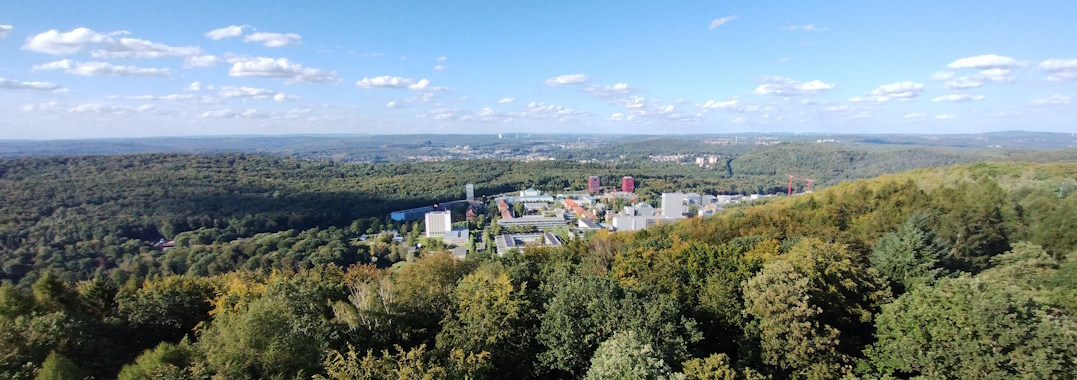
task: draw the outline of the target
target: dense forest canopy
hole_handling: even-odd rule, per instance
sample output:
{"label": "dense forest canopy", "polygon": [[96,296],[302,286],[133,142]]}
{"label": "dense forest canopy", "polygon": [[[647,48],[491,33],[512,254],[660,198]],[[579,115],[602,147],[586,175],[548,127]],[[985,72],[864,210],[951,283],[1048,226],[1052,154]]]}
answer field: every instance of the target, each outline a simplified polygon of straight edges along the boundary
{"label": "dense forest canopy", "polygon": [[[833,185],[814,193],[737,207],[711,218],[686,220],[630,233],[597,233],[554,248],[531,248],[504,256],[474,254],[461,261],[435,249],[419,251],[389,269],[366,264],[375,248],[360,252],[349,238],[364,226],[320,224],[320,216],[284,209],[313,220],[306,230],[287,230],[290,219],[265,219],[283,225],[250,227],[249,237],[193,244],[164,253],[140,248],[118,254],[118,268],[101,256],[85,281],[67,282],[85,275],[78,256],[133,232],[176,212],[190,220],[217,207],[255,207],[232,201],[165,204],[155,191],[168,191],[176,199],[263,195],[263,214],[275,213],[273,190],[318,205],[319,198],[297,190],[331,185],[328,193],[361,195],[360,189],[393,187],[412,172],[394,172],[395,166],[356,166],[245,156],[129,156],[4,162],[5,197],[24,205],[4,208],[6,271],[23,276],[0,289],[0,377],[9,378],[261,378],[390,379],[535,378],[823,379],[850,378],[1074,378],[1077,372],[1077,236],[1070,231],[1077,220],[1077,164],[985,163],[924,169]],[[532,165],[476,162],[490,178],[523,178]],[[343,222],[362,214],[361,201],[334,208]],[[331,175],[361,168],[382,174],[352,181]],[[432,165],[407,167],[422,174],[449,168]],[[201,272],[200,259],[216,263],[216,271]],[[47,235],[48,231],[85,231],[85,235]],[[69,238],[71,251],[48,247]],[[205,224],[197,227],[235,230],[236,226]],[[237,220],[223,212],[208,219]],[[107,224],[109,214],[126,223]],[[274,265],[291,259],[304,265]],[[469,181],[448,175],[440,181]]]}

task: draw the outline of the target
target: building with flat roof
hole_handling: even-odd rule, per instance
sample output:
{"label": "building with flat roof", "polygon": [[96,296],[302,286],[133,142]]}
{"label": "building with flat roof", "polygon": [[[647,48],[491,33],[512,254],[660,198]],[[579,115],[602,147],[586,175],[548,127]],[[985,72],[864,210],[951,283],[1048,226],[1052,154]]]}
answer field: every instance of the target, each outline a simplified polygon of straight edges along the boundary
{"label": "building with flat roof", "polygon": [[591,193],[598,193],[600,189],[600,178],[596,176],[590,176],[588,179],[588,191]]}
{"label": "building with flat roof", "polygon": [[615,231],[634,231],[648,227],[657,223],[657,217],[653,216],[637,216],[617,215],[612,218],[612,226]]}
{"label": "building with flat roof", "polygon": [[434,206],[425,206],[421,207],[403,210],[395,211],[390,214],[390,218],[395,221],[405,221],[416,220],[422,218],[426,213],[434,211]]}
{"label": "building with flat roof", "polygon": [[507,253],[514,250],[521,250],[526,246],[554,247],[561,246],[563,243],[559,237],[551,233],[547,232],[545,233],[523,234],[504,234],[496,237],[495,240],[498,255],[502,256]]}
{"label": "building with flat roof", "polygon": [[425,214],[425,236],[428,238],[444,237],[446,233],[452,230],[451,225],[451,212],[447,210],[443,211],[434,211]]}
{"label": "building with flat roof", "polygon": [[630,193],[634,193],[634,181],[633,177],[629,176],[624,176],[622,179],[622,185],[621,183],[622,192]]}
{"label": "building with flat roof", "polygon": [[464,246],[470,244],[470,233],[468,229],[452,229],[452,230],[445,232],[443,236],[443,243],[447,245],[451,245]]}
{"label": "building with flat roof", "polygon": [[504,218],[498,219],[497,223],[502,227],[524,226],[538,228],[549,228],[567,225],[569,221],[562,217],[549,217],[528,215],[509,219]]}
{"label": "building with flat roof", "polygon": [[685,212],[685,194],[679,193],[663,193],[661,196],[661,216],[669,218],[681,218]]}

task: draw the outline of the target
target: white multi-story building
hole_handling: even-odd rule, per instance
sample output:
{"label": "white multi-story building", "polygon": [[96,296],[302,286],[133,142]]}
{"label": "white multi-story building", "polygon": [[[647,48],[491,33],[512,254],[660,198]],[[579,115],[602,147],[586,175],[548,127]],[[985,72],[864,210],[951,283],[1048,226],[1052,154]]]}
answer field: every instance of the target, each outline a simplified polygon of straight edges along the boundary
{"label": "white multi-story building", "polygon": [[451,225],[451,213],[448,209],[444,211],[438,211],[430,212],[425,215],[425,235],[427,238],[440,237],[444,237],[447,232],[452,230]]}
{"label": "white multi-story building", "polygon": [[669,218],[681,218],[685,212],[685,208],[684,204],[685,200],[685,194],[679,193],[663,193],[661,196],[661,216]]}

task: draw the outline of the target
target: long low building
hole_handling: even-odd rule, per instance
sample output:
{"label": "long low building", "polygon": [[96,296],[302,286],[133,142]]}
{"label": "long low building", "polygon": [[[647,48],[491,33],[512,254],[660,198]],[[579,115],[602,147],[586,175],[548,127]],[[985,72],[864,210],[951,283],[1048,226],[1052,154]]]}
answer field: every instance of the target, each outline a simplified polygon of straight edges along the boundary
{"label": "long low building", "polygon": [[682,218],[674,218],[651,216],[633,216],[617,215],[612,218],[612,226],[614,231],[634,231],[646,228],[657,224],[674,222]]}
{"label": "long low building", "polygon": [[545,233],[523,234],[504,234],[496,237],[495,240],[498,255],[502,256],[512,250],[521,250],[526,246],[557,247],[563,244],[560,238],[552,233],[547,232]]}
{"label": "long low building", "polygon": [[424,217],[427,213],[434,211],[434,206],[425,206],[421,207],[403,210],[395,211],[390,214],[390,218],[395,221],[407,221],[420,219]]}
{"label": "long low building", "polygon": [[568,220],[562,217],[527,216],[520,217],[508,219],[504,218],[500,219],[496,222],[502,227],[525,226],[540,228],[563,226],[568,224]]}
{"label": "long low building", "polygon": [[447,210],[462,204],[467,204],[468,200],[456,200],[434,205],[395,211],[390,213],[390,218],[395,221],[407,221],[421,219],[428,213],[439,210]]}

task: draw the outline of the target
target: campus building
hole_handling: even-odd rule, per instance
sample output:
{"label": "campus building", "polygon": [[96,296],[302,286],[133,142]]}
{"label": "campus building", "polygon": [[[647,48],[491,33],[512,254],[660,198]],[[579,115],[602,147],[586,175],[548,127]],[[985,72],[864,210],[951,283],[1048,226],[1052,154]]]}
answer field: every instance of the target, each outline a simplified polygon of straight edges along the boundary
{"label": "campus building", "polygon": [[444,237],[447,232],[452,230],[451,225],[451,212],[447,210],[443,211],[436,211],[425,213],[425,235],[427,238]]}
{"label": "campus building", "polygon": [[630,193],[634,193],[634,181],[633,177],[629,176],[623,176],[621,186],[623,192]]}

